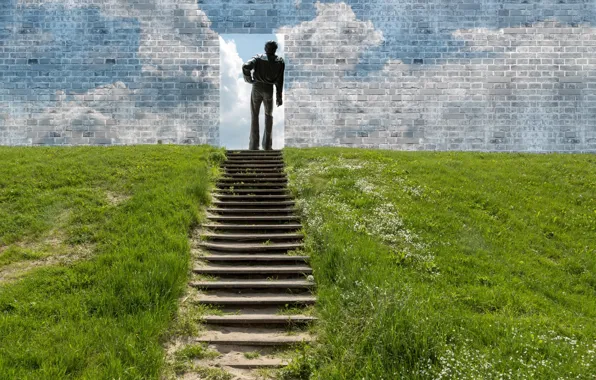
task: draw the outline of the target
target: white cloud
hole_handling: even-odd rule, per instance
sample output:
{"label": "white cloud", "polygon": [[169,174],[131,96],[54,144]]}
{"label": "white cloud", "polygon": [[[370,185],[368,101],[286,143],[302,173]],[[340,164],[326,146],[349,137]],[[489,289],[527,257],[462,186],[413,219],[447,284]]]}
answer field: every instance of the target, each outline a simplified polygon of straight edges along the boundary
{"label": "white cloud", "polygon": [[[252,85],[245,82],[242,73],[243,61],[237,52],[237,48],[234,40],[227,41],[220,36],[220,73],[221,77],[220,106],[220,145],[232,149],[248,149],[251,116],[250,111],[250,106]],[[277,107],[274,100],[273,125],[273,149],[282,149],[284,142],[283,130],[284,112],[284,107]],[[260,118],[260,139],[261,141],[264,128],[264,105],[261,105]],[[280,54],[283,46],[280,42],[279,49]]]}

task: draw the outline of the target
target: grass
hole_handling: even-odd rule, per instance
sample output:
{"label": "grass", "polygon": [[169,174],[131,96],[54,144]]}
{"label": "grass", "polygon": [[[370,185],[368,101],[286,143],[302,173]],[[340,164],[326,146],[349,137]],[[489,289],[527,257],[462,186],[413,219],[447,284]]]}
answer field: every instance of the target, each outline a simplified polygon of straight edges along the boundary
{"label": "grass", "polygon": [[[311,257],[319,300],[315,311],[286,308],[283,314],[314,313],[321,319],[315,326],[319,344],[298,346],[294,354],[297,359],[279,375],[286,378],[357,379],[593,378],[596,368],[596,157],[592,155],[402,152],[328,148],[283,150],[291,187],[304,218],[305,248],[299,252]],[[208,189],[220,172],[215,168],[224,157],[221,149],[159,145],[128,147],[34,148],[0,148],[0,283],[0,379],[93,378],[143,379],[160,377],[165,364],[164,344],[170,337],[196,335],[204,313],[222,313],[197,304],[190,298],[178,306],[188,278],[190,257],[189,233],[202,217],[202,207],[209,203]],[[230,379],[231,375],[219,369],[193,366],[186,354],[177,363],[179,371],[192,370],[206,379]],[[208,354],[191,347],[188,356]]]}
{"label": "grass", "polygon": [[206,344],[195,344],[186,346],[179,350],[175,354],[175,358],[178,360],[208,359],[217,358],[215,357],[221,356],[219,352],[208,349]]}
{"label": "grass", "polygon": [[318,290],[318,344],[297,348],[296,359],[283,373],[286,378],[355,379],[422,379],[537,378],[544,379],[567,378],[592,379],[596,369],[596,159],[595,155],[473,153],[469,152],[402,152],[334,148],[288,149],[283,150],[291,188],[302,214],[305,233],[305,251],[310,255]]}
{"label": "grass", "polygon": [[260,353],[255,351],[251,351],[253,352],[244,352],[244,354],[243,354],[246,359],[255,359],[260,357]]}
{"label": "grass", "polygon": [[[17,278],[0,282],[0,379],[115,378],[126,379],[157,378],[164,363],[163,343],[176,320],[177,302],[186,282],[190,255],[188,233],[201,219],[201,206],[209,202],[208,191],[218,173],[217,166],[224,157],[222,149],[206,147],[159,146],[54,148],[0,148],[0,232],[0,273],[23,271]],[[91,252],[91,256],[56,265],[46,265],[40,260],[77,252],[82,246]],[[47,241],[51,236],[59,236],[59,241]]]}

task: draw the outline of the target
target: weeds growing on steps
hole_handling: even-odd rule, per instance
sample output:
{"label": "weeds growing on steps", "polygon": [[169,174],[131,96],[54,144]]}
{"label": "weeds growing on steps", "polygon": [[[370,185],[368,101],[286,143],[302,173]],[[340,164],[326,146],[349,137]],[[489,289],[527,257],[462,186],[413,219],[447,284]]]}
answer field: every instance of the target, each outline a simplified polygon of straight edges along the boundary
{"label": "weeds growing on steps", "polygon": [[[56,229],[63,235],[65,250],[82,245],[93,246],[91,257],[63,265],[39,266],[16,281],[0,283],[0,379],[48,379],[81,378],[97,379],[158,378],[164,361],[164,351],[161,343],[177,312],[177,300],[187,280],[189,253],[188,232],[200,219],[200,207],[209,201],[209,185],[217,173],[219,164],[225,157],[222,149],[160,145],[156,146],[56,148],[0,148],[0,257],[26,243],[45,239],[47,232]],[[10,253],[10,258],[0,260],[0,270],[21,261],[36,259],[37,255],[17,255]]]}
{"label": "weeds growing on steps", "polygon": [[295,360],[282,372],[286,378],[321,379],[548,379],[569,378],[592,379],[596,369],[596,160],[593,155],[471,153],[453,152],[397,152],[357,149],[321,148],[283,150],[290,186],[303,218],[306,253],[310,255],[317,286],[318,345],[298,347]]}

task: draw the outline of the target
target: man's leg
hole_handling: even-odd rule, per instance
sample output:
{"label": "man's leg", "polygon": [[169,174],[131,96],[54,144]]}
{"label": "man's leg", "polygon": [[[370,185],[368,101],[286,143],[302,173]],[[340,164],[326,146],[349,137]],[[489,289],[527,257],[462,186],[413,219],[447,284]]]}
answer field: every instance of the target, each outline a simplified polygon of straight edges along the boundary
{"label": "man's leg", "polygon": [[265,125],[262,143],[263,150],[272,150],[272,142],[273,110],[273,91],[265,91],[263,94],[263,100],[265,112]]}
{"label": "man's leg", "polygon": [[253,85],[251,93],[251,125],[249,143],[249,150],[259,150],[259,116],[261,105],[261,103],[263,100],[261,93],[257,87]]}

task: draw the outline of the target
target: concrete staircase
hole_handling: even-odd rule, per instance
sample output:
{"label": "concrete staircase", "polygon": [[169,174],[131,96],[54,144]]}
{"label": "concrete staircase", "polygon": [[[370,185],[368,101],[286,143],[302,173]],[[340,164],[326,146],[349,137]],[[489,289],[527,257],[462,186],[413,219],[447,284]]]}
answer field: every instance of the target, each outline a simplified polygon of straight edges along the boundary
{"label": "concrete staircase", "polygon": [[[206,278],[190,283],[202,291],[199,302],[204,304],[217,306],[225,314],[205,316],[207,329],[197,341],[208,343],[224,355],[205,364],[226,368],[247,369],[282,366],[287,363],[273,354],[276,348],[312,340],[305,327],[317,318],[295,311],[314,303],[312,270],[308,263],[308,256],[288,253],[303,246],[300,220],[296,213],[293,200],[287,189],[287,179],[283,171],[284,163],[281,151],[257,151],[237,150],[226,152],[227,160],[222,164],[223,176],[218,182],[212,207],[207,210],[207,223],[203,225],[200,247],[207,253],[194,268],[194,272]],[[246,358],[241,353],[258,351],[263,355],[253,359]],[[290,315],[284,315],[281,310],[290,307],[294,312]],[[239,378],[252,378],[247,373]]]}

